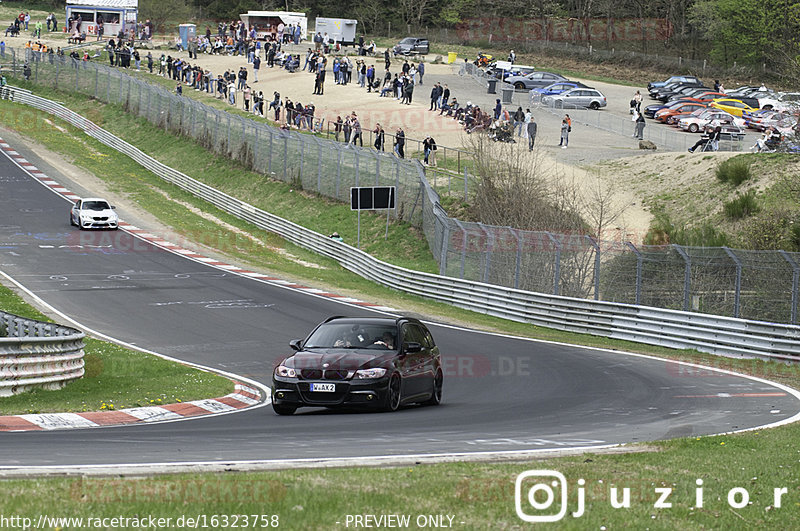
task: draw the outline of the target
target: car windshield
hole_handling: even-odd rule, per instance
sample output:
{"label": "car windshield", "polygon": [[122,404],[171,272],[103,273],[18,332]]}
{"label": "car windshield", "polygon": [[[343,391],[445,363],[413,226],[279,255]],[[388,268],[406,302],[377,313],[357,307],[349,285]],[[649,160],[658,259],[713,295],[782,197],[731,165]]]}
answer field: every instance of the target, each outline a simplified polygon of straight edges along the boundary
{"label": "car windshield", "polygon": [[109,204],[105,201],[85,201],[82,206],[82,209],[86,210],[99,211],[105,210],[111,208]]}
{"label": "car windshield", "polygon": [[304,345],[304,349],[323,348],[348,348],[353,349],[370,348],[396,350],[396,339],[397,329],[394,325],[350,323],[339,323],[333,322],[321,325],[313,332]]}
{"label": "car windshield", "polygon": [[412,38],[408,37],[410,38],[405,38],[400,41],[399,44],[412,44],[417,40],[414,38]]}

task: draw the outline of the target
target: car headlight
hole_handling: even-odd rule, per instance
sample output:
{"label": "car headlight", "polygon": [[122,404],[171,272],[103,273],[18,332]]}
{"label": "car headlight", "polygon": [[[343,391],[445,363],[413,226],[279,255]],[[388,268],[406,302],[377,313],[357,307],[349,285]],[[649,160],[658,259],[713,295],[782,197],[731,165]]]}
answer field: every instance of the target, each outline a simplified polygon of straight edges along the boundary
{"label": "car headlight", "polygon": [[287,367],[283,365],[279,365],[275,371],[275,375],[283,377],[292,377],[290,378],[296,377],[296,372],[294,368]]}
{"label": "car headlight", "polygon": [[371,369],[364,369],[355,371],[354,379],[372,379],[379,378],[383,377],[386,373],[386,368],[373,368]]}

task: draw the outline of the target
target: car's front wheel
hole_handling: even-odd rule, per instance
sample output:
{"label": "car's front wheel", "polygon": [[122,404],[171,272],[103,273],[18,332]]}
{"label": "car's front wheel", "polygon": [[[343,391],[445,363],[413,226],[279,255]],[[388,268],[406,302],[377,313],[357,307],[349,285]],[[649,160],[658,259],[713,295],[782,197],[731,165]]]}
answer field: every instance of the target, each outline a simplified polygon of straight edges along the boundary
{"label": "car's front wheel", "polygon": [[433,387],[433,391],[431,397],[423,404],[428,405],[440,405],[442,397],[443,381],[443,374],[440,368],[434,378]]}
{"label": "car's front wheel", "polygon": [[516,82],[514,86],[516,90],[525,90],[525,85],[521,82]]}
{"label": "car's front wheel", "polygon": [[388,412],[396,411],[399,409],[401,400],[401,379],[399,375],[395,373],[390,378],[383,409]]}
{"label": "car's front wheel", "polygon": [[75,223],[73,218],[71,214],[70,213],[69,222],[71,226],[76,226],[76,223]]}
{"label": "car's front wheel", "polygon": [[279,415],[285,416],[289,416],[294,414],[297,408],[292,406],[277,404],[273,402],[272,405],[274,411]]}
{"label": "car's front wheel", "polygon": [[690,124],[688,130],[690,131],[688,132],[694,133],[698,132],[699,128],[700,127],[696,124]]}

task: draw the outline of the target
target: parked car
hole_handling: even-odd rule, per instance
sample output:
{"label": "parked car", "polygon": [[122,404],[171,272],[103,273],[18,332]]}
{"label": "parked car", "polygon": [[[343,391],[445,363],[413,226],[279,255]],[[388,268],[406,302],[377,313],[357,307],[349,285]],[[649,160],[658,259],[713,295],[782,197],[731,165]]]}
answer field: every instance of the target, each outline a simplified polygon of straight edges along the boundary
{"label": "parked car", "polygon": [[651,98],[658,99],[665,102],[673,94],[682,90],[687,90],[688,87],[703,87],[703,85],[689,82],[674,82],[661,87],[650,89],[649,93]]}
{"label": "parked car", "polygon": [[278,415],[292,415],[299,407],[370,407],[394,412],[404,404],[415,403],[438,405],[442,399],[443,369],[439,351],[428,328],[419,320],[409,317],[352,317],[330,317],[315,328],[305,340],[295,339],[288,344],[295,352],[279,362],[273,373],[272,406]]}
{"label": "parked car", "polygon": [[700,111],[696,111],[689,116],[681,119],[678,123],[678,127],[683,130],[688,132],[695,133],[702,131],[709,123],[715,122],[721,125],[732,125],[741,129],[744,125],[744,120],[724,111],[715,109],[705,109]]}
{"label": "parked car", "polygon": [[487,76],[499,79],[501,78],[505,79],[511,76],[524,76],[536,71],[536,68],[532,66],[520,65],[514,65],[509,69],[505,70],[501,69],[495,65],[487,69]]}
{"label": "parked car", "polygon": [[586,88],[575,88],[556,95],[546,96],[542,97],[542,104],[551,105],[558,108],[583,108],[598,109],[607,105],[606,97],[598,90]]}
{"label": "parked car", "polygon": [[664,86],[670,83],[677,82],[685,82],[692,83],[698,85],[702,85],[702,81],[695,76],[672,76],[665,81],[659,82],[654,82],[648,83],[648,90],[655,88],[659,88]]}
{"label": "parked car", "polygon": [[790,93],[785,93],[766,95],[758,99],[761,109],[773,109],[785,111],[793,111],[795,112],[800,110],[800,93],[794,92]]}
{"label": "parked car", "polygon": [[576,88],[591,88],[579,82],[557,82],[545,87],[532,89],[531,93],[543,96],[559,94],[568,90]]}
{"label": "parked car", "polygon": [[726,98],[714,99],[708,106],[723,110],[733,115],[741,117],[744,112],[753,112],[759,108],[757,107],[752,107],[749,105],[738,99]]}
{"label": "parked car", "polygon": [[687,85],[683,84],[672,88],[665,87],[659,90],[656,95],[656,99],[658,99],[665,102],[672,98],[684,96],[698,91],[698,89],[711,90],[710,88],[694,85]]}
{"label": "parked car", "polygon": [[565,82],[569,80],[563,76],[549,72],[538,71],[522,76],[510,76],[505,79],[505,82],[513,85],[516,90],[530,90],[536,88],[545,87],[557,82]]}
{"label": "parked car", "polygon": [[394,46],[393,51],[394,55],[404,55],[425,54],[429,54],[429,40],[427,39],[412,37],[405,37]]}
{"label": "parked car", "polygon": [[682,102],[677,105],[658,111],[655,115],[655,119],[668,124],[677,122],[677,116],[684,117],[695,111],[707,108],[706,104],[694,102]]}
{"label": "parked car", "polygon": [[87,229],[118,229],[118,215],[114,211],[115,207],[109,204],[105,199],[99,198],[86,198],[77,200],[70,210],[70,225],[77,226],[82,230]]}

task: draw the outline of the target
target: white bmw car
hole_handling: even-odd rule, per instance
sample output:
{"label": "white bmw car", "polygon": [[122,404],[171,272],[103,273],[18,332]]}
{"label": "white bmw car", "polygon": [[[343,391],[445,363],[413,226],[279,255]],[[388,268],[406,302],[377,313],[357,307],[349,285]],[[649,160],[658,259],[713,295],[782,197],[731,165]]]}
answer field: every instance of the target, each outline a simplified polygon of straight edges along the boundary
{"label": "white bmw car", "polygon": [[81,229],[118,229],[118,216],[114,209],[115,207],[109,204],[105,199],[97,198],[84,198],[77,201],[72,208],[70,212],[70,224]]}

